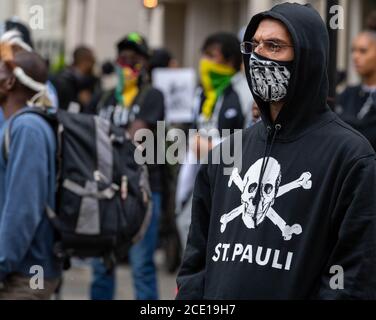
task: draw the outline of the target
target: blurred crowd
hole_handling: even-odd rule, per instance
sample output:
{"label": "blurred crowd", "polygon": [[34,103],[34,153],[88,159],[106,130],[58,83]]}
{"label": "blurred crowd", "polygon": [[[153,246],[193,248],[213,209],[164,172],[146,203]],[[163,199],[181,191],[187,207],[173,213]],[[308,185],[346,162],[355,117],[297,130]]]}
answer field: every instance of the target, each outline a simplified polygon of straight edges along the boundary
{"label": "blurred crowd", "polygon": [[[185,160],[183,165],[159,164],[148,165],[153,204],[152,217],[144,238],[129,249],[128,255],[123,262],[129,264],[132,271],[135,299],[159,299],[157,272],[154,259],[156,250],[163,252],[165,268],[173,274],[178,270],[184,250],[190,225],[192,197],[195,178],[199,167],[193,160],[202,158],[226,137],[221,135],[221,129],[237,130],[249,128],[261,120],[259,110],[254,102],[246,81],[239,43],[243,41],[242,31],[238,35],[226,32],[217,32],[206,38],[201,47],[201,58],[197,67],[198,80],[195,95],[192,100],[192,121],[181,123],[168,123],[168,128],[219,129],[219,136],[206,136],[202,133],[190,138]],[[73,113],[97,114],[127,131],[132,138],[139,129],[147,128],[156,133],[157,122],[165,120],[165,100],[162,92],[153,86],[153,74],[156,69],[180,69],[179,61],[165,48],[151,49],[143,36],[136,32],[130,32],[114,44],[117,54],[116,59],[97,65],[95,49],[83,45],[76,48],[72,54],[72,63],[58,72],[48,74],[47,82],[48,96],[53,108],[68,110]],[[357,86],[347,86],[339,76],[338,90],[335,111],[344,120],[366,136],[376,150],[376,13],[372,13],[368,19],[366,29],[353,39],[351,53],[354,66],[361,80]],[[114,299],[116,286],[121,286],[115,276],[115,269],[107,270],[100,259],[92,259],[90,263],[92,268],[92,280],[89,294],[91,299]],[[17,31],[12,44],[20,51],[33,51],[32,35],[27,26],[18,21],[9,18],[0,41],[12,41],[9,32]],[[0,69],[0,103],[14,91]],[[12,272],[2,266],[7,264],[5,253],[0,251],[0,283]],[[60,280],[52,283],[50,290],[46,293],[47,297],[64,285]],[[0,234],[17,231],[8,231],[3,223],[0,206]],[[1,124],[6,123],[10,113],[1,111]],[[12,245],[0,243],[0,248]],[[159,147],[156,143],[154,152]]]}

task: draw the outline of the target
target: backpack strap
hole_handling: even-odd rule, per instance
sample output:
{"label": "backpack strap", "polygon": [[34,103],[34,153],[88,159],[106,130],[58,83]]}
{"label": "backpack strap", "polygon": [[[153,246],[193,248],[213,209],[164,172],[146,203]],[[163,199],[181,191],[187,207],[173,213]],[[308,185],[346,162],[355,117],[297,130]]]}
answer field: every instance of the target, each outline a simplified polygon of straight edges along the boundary
{"label": "backpack strap", "polygon": [[2,147],[2,154],[5,161],[6,163],[8,160],[10,145],[10,128],[11,121],[8,126],[5,130],[4,135]]}
{"label": "backpack strap", "polygon": [[11,132],[13,123],[15,119],[19,116],[27,113],[31,113],[36,114],[40,116],[45,119],[48,117],[48,110],[40,107],[28,107],[26,108],[21,110],[16,113],[11,117],[7,126],[4,131],[4,134],[2,146],[2,154],[5,161],[6,162],[8,161],[10,149],[11,139]]}

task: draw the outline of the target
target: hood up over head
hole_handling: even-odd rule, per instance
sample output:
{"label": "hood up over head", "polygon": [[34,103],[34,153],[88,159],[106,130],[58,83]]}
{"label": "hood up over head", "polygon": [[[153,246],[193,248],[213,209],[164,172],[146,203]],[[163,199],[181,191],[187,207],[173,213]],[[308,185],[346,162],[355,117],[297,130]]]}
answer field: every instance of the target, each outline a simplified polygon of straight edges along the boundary
{"label": "hood up over head", "polygon": [[[280,125],[277,140],[291,140],[303,135],[332,116],[329,115],[322,117],[329,109],[327,105],[328,85],[327,69],[329,52],[329,38],[325,24],[317,11],[310,5],[302,5],[295,3],[284,3],[274,7],[269,11],[262,12],[254,16],[247,27],[244,37],[244,41],[251,41],[261,21],[267,18],[276,19],[284,24],[291,36],[295,55],[292,67],[292,71],[287,94],[284,100],[284,105],[274,124],[270,115],[270,105],[253,94],[255,100],[260,109],[263,121],[266,126]],[[252,83],[249,70],[250,66],[250,54],[243,54],[248,85],[252,90]]]}

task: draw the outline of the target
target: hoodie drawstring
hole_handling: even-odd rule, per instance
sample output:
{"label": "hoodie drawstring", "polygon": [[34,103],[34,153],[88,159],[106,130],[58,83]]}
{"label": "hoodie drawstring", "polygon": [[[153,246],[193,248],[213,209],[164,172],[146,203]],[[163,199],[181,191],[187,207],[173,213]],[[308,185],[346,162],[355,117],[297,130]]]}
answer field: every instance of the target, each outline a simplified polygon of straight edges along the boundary
{"label": "hoodie drawstring", "polygon": [[271,141],[270,147],[268,152],[267,153],[267,148],[270,134],[272,129],[269,125],[267,128],[267,137],[266,139],[264,152],[258,184],[255,197],[253,200],[253,205],[255,206],[255,210],[253,218],[255,228],[257,228],[257,214],[261,197],[261,191],[262,193],[261,186],[262,180],[264,176],[270,157],[271,153],[275,140],[276,137],[278,133],[281,129],[283,127],[279,124],[276,124],[274,128],[274,132]]}

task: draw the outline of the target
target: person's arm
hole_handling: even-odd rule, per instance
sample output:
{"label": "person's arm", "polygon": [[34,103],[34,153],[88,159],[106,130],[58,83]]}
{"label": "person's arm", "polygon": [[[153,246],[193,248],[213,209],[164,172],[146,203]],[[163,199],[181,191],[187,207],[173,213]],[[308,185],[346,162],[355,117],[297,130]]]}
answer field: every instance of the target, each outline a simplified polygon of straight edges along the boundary
{"label": "person's arm", "polygon": [[[320,287],[316,298],[321,299],[376,299],[376,165],[375,156],[370,156],[358,160],[350,169],[347,176],[344,181],[343,185],[332,222],[335,227],[336,240],[334,248],[330,255],[328,263],[321,278]],[[343,269],[343,289],[341,289],[342,278],[341,269]]]}
{"label": "person's arm", "polygon": [[193,195],[191,224],[189,232],[187,244],[181,268],[177,277],[178,293],[175,299],[182,300],[204,299],[204,294],[206,259],[207,243],[210,218],[211,204],[211,196],[210,187],[207,169],[208,165],[202,165],[199,171],[196,180]]}
{"label": "person's arm", "polygon": [[11,137],[11,141],[8,160],[6,165],[5,186],[5,197],[0,222],[0,282],[8,274],[15,271],[27,253],[33,240],[35,233],[39,226],[43,216],[47,202],[48,186],[48,156],[47,139],[40,130],[27,126],[23,126],[13,130]]}

